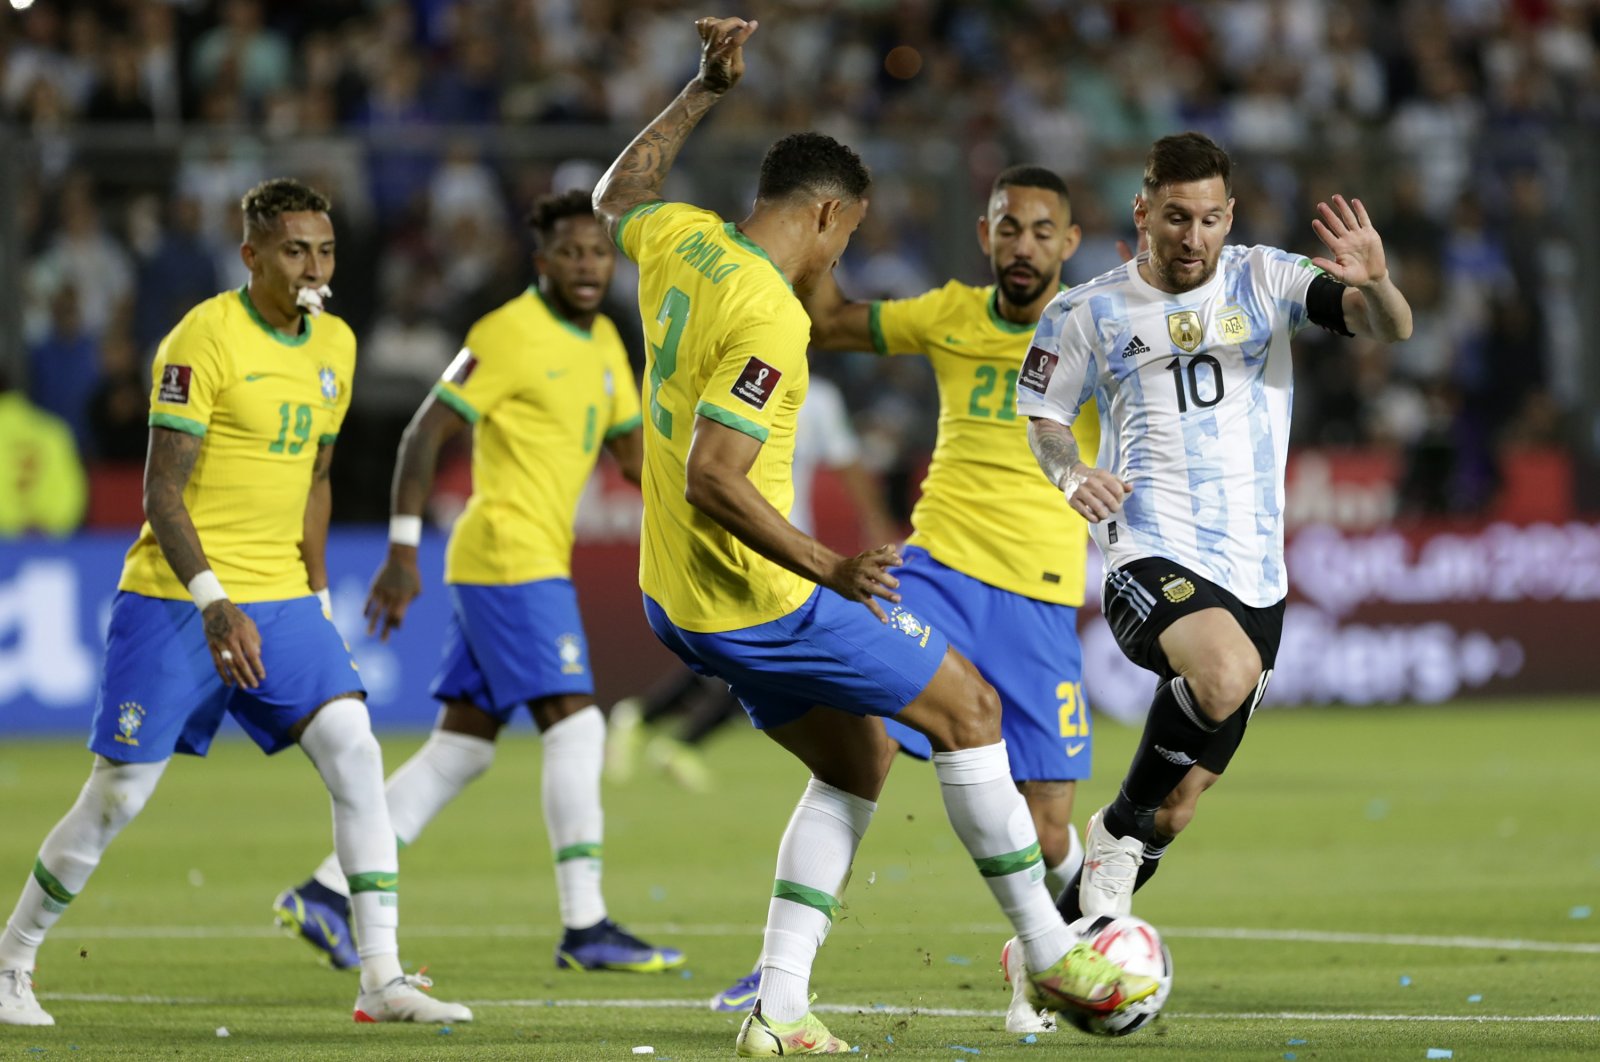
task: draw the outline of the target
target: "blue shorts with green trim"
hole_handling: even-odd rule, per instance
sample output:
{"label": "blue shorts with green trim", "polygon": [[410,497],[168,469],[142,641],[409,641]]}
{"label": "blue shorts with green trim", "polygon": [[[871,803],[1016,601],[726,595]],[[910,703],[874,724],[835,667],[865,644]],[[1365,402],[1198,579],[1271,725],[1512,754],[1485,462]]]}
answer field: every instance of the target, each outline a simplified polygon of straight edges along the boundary
{"label": "blue shorts with green trim", "polygon": [[504,722],[524,703],[549,696],[592,694],[595,688],[576,593],[569,578],[553,578],[526,583],[502,585],[450,584],[453,611],[447,625],[443,660],[430,692],[440,700],[464,700]]}
{"label": "blue shorts with green trim", "polygon": [[319,706],[343,695],[365,696],[365,689],[344,640],[314,596],[237,606],[257,625],[266,677],[255,690],[227,686],[217,673],[204,634],[202,615],[191,601],[153,598],[121,590],[113,599],[102,682],[87,747],[97,754],[123,762],[158,762],[178,753],[205,756],[225,713],[230,714],[268,755],[291,745],[291,729]]}
{"label": "blue shorts with green trim", "polygon": [[900,605],[889,608],[890,624],[881,623],[866,607],[820,587],[794,612],[760,625],[723,632],[692,632],[676,626],[650,596],[643,597],[647,619],[659,639],[695,671],[725,680],[759,729],[769,729],[795,721],[819,704],[858,715],[893,716],[917,697],[933,678],[950,645],[943,633]]}
{"label": "blue shorts with green trim", "polygon": [[[944,631],[958,651],[963,653],[998,692],[1002,705],[1001,727],[1014,780],[1055,781],[1087,779],[1090,775],[1093,736],[1082,684],[1082,650],[1076,630],[1077,610],[1069,606],[1044,602],[995,587],[942,564],[918,546],[903,548],[904,565],[893,570],[903,599],[925,622]],[[885,727],[906,753],[925,760],[932,755],[927,737],[891,719]]]}

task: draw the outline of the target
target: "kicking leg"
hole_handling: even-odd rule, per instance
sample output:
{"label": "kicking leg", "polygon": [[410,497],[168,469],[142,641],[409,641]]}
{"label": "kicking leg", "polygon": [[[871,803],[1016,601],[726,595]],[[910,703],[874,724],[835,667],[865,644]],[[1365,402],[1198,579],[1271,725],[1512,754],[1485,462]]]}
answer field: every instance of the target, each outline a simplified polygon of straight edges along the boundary
{"label": "kicking leg", "polygon": [[120,763],[96,755],[91,774],[72,807],[45,838],[35,864],[0,941],[0,1024],[52,1025],[54,1020],[38,1006],[31,989],[31,973],[45,936],[88,881],[106,849],[121,830],[139,814],[153,792],[169,760],[147,763]]}

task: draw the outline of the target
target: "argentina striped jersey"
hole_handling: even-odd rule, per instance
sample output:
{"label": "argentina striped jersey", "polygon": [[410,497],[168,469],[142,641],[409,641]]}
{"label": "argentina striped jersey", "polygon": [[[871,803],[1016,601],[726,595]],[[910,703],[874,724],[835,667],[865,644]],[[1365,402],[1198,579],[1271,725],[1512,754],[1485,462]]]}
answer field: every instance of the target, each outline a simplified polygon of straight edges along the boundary
{"label": "argentina striped jersey", "polygon": [[1225,246],[1212,280],[1192,291],[1170,295],[1145,282],[1137,268],[1144,256],[1059,295],[1045,310],[1017,382],[1017,413],[1071,425],[1085,401],[1096,399],[1103,427],[1096,463],[1134,486],[1116,517],[1090,526],[1109,570],[1146,557],[1166,557],[1201,573],[1254,608],[1271,604],[1286,596],[1282,515],[1292,390],[1291,338],[1307,324],[1306,293],[1317,271],[1306,258],[1273,248]]}

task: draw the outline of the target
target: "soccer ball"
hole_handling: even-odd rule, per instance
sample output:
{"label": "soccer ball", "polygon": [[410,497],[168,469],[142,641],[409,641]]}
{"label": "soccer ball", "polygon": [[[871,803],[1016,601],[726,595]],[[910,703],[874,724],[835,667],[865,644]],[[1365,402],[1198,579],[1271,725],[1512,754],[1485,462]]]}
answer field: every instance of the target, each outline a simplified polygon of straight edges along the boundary
{"label": "soccer ball", "polygon": [[1123,969],[1158,979],[1160,986],[1154,994],[1114,1014],[1100,1015],[1064,1007],[1058,1017],[1083,1031],[1096,1035],[1117,1037],[1129,1035],[1154,1021],[1164,1006],[1171,988],[1173,967],[1170,953],[1153,926],[1132,915],[1117,917],[1104,915],[1087,917],[1073,923],[1070,927],[1079,938]]}

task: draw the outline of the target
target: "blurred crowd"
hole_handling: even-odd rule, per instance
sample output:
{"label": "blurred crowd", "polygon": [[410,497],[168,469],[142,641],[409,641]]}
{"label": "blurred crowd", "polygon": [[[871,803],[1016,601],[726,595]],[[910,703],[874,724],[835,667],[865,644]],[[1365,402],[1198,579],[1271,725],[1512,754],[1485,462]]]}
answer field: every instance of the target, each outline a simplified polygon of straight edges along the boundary
{"label": "blurred crowd", "polygon": [[[1336,190],[1367,201],[1417,316],[1416,338],[1392,349],[1307,335],[1297,377],[1295,440],[1302,445],[1389,447],[1406,456],[1405,506],[1425,513],[1477,512],[1492,499],[1507,448],[1569,445],[1581,380],[1580,284],[1572,212],[1593,178],[1575,165],[1600,129],[1600,0],[988,0],[746,0],[736,12],[763,22],[747,50],[750,75],[686,154],[669,192],[735,214],[748,199],[759,149],[778,132],[817,127],[861,149],[878,178],[869,217],[842,266],[846,290],[861,297],[914,295],[951,277],[985,279],[970,226],[993,174],[1013,161],[1040,161],[1068,177],[1085,242],[1065,273],[1075,283],[1115,265],[1148,142],[1186,127],[1211,133],[1236,156],[1237,240],[1313,252],[1312,205]],[[43,0],[0,16],[0,92],[13,238],[23,256],[18,307],[28,395],[64,420],[89,461],[138,462],[144,453],[148,367],[158,339],[195,302],[243,281],[236,200],[262,176],[297,175],[333,194],[340,244],[333,306],[362,337],[354,417],[370,444],[341,460],[340,518],[381,518],[393,439],[474,318],[529,282],[528,241],[519,219],[537,194],[591,183],[611,156],[692,74],[697,55],[689,21],[704,10],[671,0]],[[845,356],[817,365],[843,382],[869,457],[904,507],[934,433],[932,378],[916,360]],[[626,267],[613,294],[613,316],[638,334]]]}

